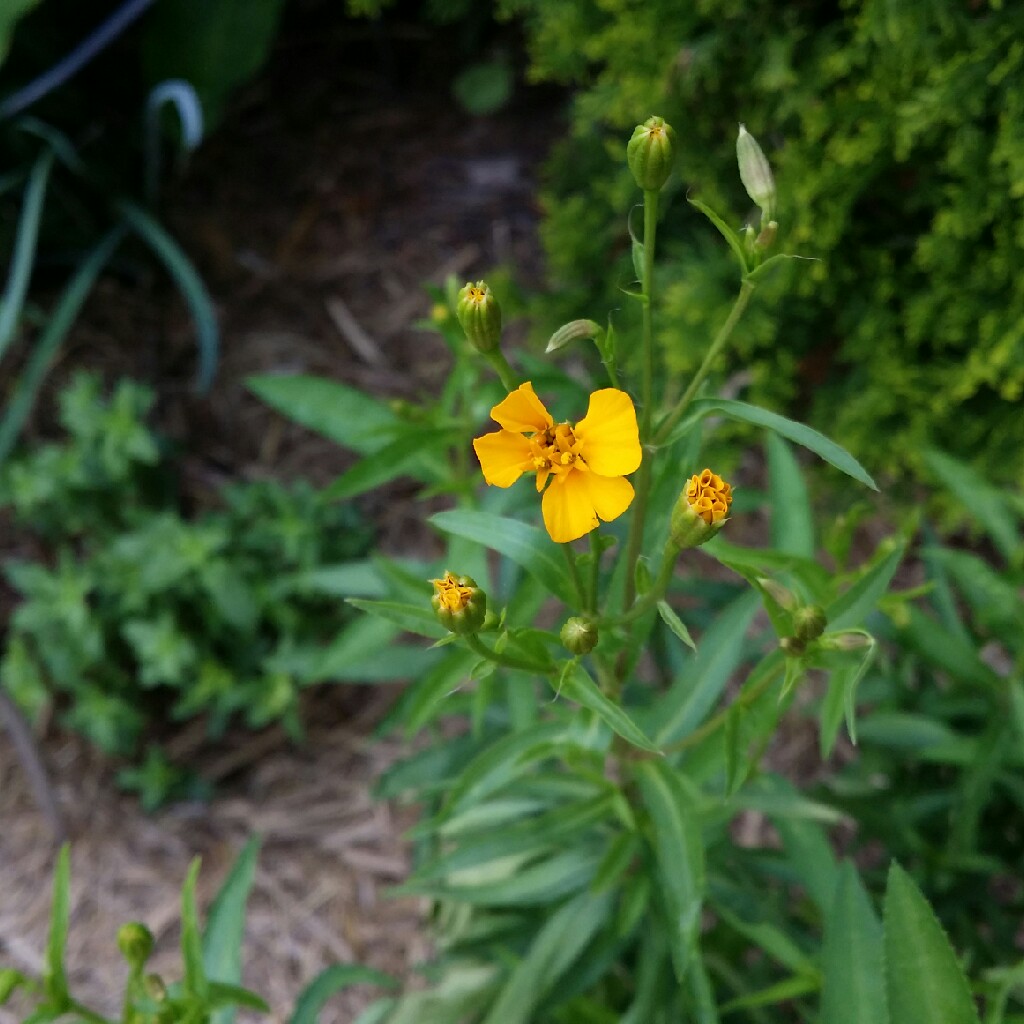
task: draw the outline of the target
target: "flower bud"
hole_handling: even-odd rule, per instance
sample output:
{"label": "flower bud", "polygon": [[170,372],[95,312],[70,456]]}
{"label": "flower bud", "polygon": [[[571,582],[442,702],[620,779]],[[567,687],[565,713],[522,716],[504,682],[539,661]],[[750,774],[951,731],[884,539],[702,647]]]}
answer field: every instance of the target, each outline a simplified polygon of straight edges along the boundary
{"label": "flower bud", "polygon": [[807,646],[805,641],[794,636],[792,637],[784,637],[780,640],[779,645],[787,657],[800,657],[806,652]]}
{"label": "flower bud", "polygon": [[870,635],[860,630],[854,630],[829,634],[821,639],[821,646],[826,649],[845,651],[861,650],[872,646],[874,642]]}
{"label": "flower bud", "polygon": [[493,351],[499,345],[502,326],[500,307],[486,283],[482,280],[473,284],[467,282],[459,292],[456,308],[456,315],[469,341],[481,354]]}
{"label": "flower bud", "polygon": [[824,611],[821,607],[814,605],[800,608],[793,614],[794,632],[795,637],[805,643],[817,640],[823,633],[827,624],[827,620]]}
{"label": "flower bud", "polygon": [[150,998],[159,1003],[166,1001],[167,997],[167,991],[166,986],[161,977],[156,974],[148,974],[144,980],[144,989],[146,993]]}
{"label": "flower bud", "polygon": [[672,511],[670,530],[670,543],[678,550],[694,548],[710,540],[724,525],[732,497],[731,486],[719,476],[706,468],[698,475],[693,475],[680,495]]}
{"label": "flower bud", "polygon": [[762,224],[767,225],[774,220],[777,195],[773,175],[769,164],[762,150],[752,135],[740,124],[736,146],[740,177],[750,198],[762,211]]}
{"label": "flower bud", "polygon": [[131,922],[123,925],[119,928],[117,935],[118,948],[130,966],[137,969],[143,966],[153,952],[154,940],[152,933],[146,926],[137,922]]}
{"label": "flower bud", "polygon": [[431,602],[438,619],[445,628],[455,634],[466,634],[478,632],[486,618],[486,595],[477,586],[472,578],[465,576],[456,576],[447,570],[443,578],[431,581],[435,589]]}
{"label": "flower bud", "polygon": [[627,163],[639,187],[647,192],[660,190],[671,173],[675,156],[675,132],[662,117],[652,116],[643,124],[636,127],[627,145]]}
{"label": "flower bud", "polygon": [[781,608],[792,612],[797,606],[797,598],[789,589],[776,581],[765,577],[758,577],[757,582]]}
{"label": "flower bud", "polygon": [[560,632],[560,639],[563,645],[574,655],[584,655],[590,653],[597,644],[599,637],[596,625],[587,619],[580,617],[572,617],[566,621]]}

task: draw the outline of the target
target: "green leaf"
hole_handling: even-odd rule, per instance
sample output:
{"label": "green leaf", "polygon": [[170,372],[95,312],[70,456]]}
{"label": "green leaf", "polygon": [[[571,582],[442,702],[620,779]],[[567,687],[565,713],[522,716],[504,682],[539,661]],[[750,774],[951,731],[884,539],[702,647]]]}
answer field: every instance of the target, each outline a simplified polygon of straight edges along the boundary
{"label": "green leaf", "polygon": [[263,1013],[270,1013],[270,1008],[264,999],[256,993],[239,985],[214,981],[210,981],[208,985],[207,1005],[214,1010],[211,1020],[215,1021],[221,1019],[223,1014],[230,1014],[230,1019],[234,1019],[236,1006],[254,1010]]}
{"label": "green leaf", "polygon": [[[253,837],[246,843],[217,894],[209,911],[202,940],[203,965],[206,976],[220,985],[236,986],[240,984],[242,975],[242,946],[245,930],[246,904],[254,877],[260,842],[258,838]],[[213,1015],[212,1024],[232,1024],[235,1018],[234,1007],[226,1006]]]}
{"label": "green leaf", "polygon": [[712,222],[729,245],[737,259],[740,267],[740,278],[747,276],[749,269],[748,259],[739,235],[710,207],[698,200],[688,197],[688,202],[702,213]]}
{"label": "green leaf", "polygon": [[697,654],[697,647],[690,634],[688,629],[668,603],[667,601],[662,600],[657,603],[658,613],[663,621],[675,635]]}
{"label": "green leaf", "polygon": [[605,696],[597,685],[578,661],[567,662],[555,691],[594,712],[615,732],[636,747],[658,753],[658,746],[652,742],[620,706]]}
{"label": "green leaf", "polygon": [[381,450],[392,440],[394,431],[401,423],[392,411],[383,403],[350,386],[324,378],[309,376],[262,375],[248,378],[246,382],[250,390],[278,411],[304,426],[361,455],[369,455]]}
{"label": "green leaf", "polygon": [[200,858],[196,857],[190,864],[181,895],[181,952],[184,969],[183,987],[187,995],[205,1000],[208,990],[208,985],[204,967],[202,941],[199,927],[195,893],[196,885],[201,863]]}
{"label": "green leaf", "polygon": [[665,695],[644,718],[659,747],[680,740],[698,727],[718,700],[728,681],[743,659],[743,638],[758,608],[757,594],[747,593],[722,610],[701,639],[700,651]]}
{"label": "green leaf", "polygon": [[353,498],[382,485],[400,476],[410,476],[418,480],[428,480],[432,474],[425,471],[425,453],[429,450],[436,450],[452,440],[452,432],[448,430],[426,430],[419,427],[413,434],[406,433],[369,456],[361,460],[326,487],[324,496],[331,500],[340,500]]}
{"label": "green leaf", "polygon": [[542,1005],[549,1014],[559,1002],[557,991],[553,992],[557,982],[572,968],[590,941],[609,916],[612,899],[607,895],[596,895],[590,891],[581,893],[548,916],[525,956],[512,971],[485,1019],[483,1024],[527,1024],[535,1019],[535,1011]]}
{"label": "green leaf", "polygon": [[643,801],[651,820],[657,879],[669,928],[671,954],[678,981],[684,983],[695,950],[700,928],[701,909],[704,897],[704,851],[696,809],[696,799],[673,768],[663,761],[645,761],[637,765],[636,772]]}
{"label": "green leaf", "polygon": [[448,635],[448,631],[443,628],[435,616],[429,603],[429,599],[425,593],[423,606],[399,602],[367,600],[355,598],[348,599],[346,603],[394,624],[404,631],[418,634],[433,639],[439,639]]}
{"label": "green leaf", "polygon": [[892,548],[847,590],[825,608],[829,630],[841,630],[859,627],[873,610],[887,590],[903,557],[906,543],[891,541],[884,541],[880,551],[884,551],[884,547]]}
{"label": "green leaf", "polygon": [[704,416],[718,412],[737,420],[772,430],[787,439],[808,449],[833,466],[854,479],[877,491],[877,486],[871,477],[855,458],[839,445],[811,428],[764,409],[736,400],[708,398],[692,401],[690,408],[690,415]]}
{"label": "green leaf", "polygon": [[[45,194],[54,158],[54,151],[47,149],[34,162],[25,191],[21,214],[18,223],[7,281],[0,304],[0,361],[8,348],[20,320],[33,267]],[[0,55],[5,48],[4,27],[4,15],[0,13]]]}
{"label": "green leaf", "polygon": [[49,935],[47,944],[44,988],[49,1002],[61,1013],[67,1008],[69,999],[67,978],[64,963],[70,915],[70,845],[64,842],[59,851],[54,871],[53,892]]}
{"label": "green leaf", "polygon": [[34,343],[27,363],[12,393],[0,422],[0,465],[7,458],[15,444],[21,429],[29,415],[47,372],[63,341],[78,315],[98,276],[124,237],[124,228],[115,228],[104,237],[80,264],[49,316],[46,326]]}
{"label": "green leaf", "polygon": [[845,862],[839,870],[834,900],[830,912],[825,916],[822,959],[824,978],[821,1006],[821,1024],[888,1024],[889,1016],[886,999],[882,942],[882,928],[854,867]]}
{"label": "green leaf", "polygon": [[771,546],[776,550],[810,559],[814,558],[815,550],[813,519],[807,486],[797,461],[788,445],[778,434],[772,432],[767,436],[766,445],[768,458],[771,519]]}
{"label": "green leaf", "polygon": [[300,994],[290,1020],[290,1024],[318,1024],[320,1012],[326,1003],[332,996],[348,987],[359,984],[369,984],[391,989],[398,988],[396,980],[385,973],[360,966],[335,964],[321,971],[312,981],[307,984]]}
{"label": "green leaf", "polygon": [[415,679],[404,698],[401,713],[401,720],[407,735],[412,735],[434,719],[453,692],[465,683],[476,657],[472,652],[457,650],[446,656],[444,660]]}
{"label": "green leaf", "polygon": [[454,534],[483,545],[509,558],[544,585],[551,593],[570,606],[575,603],[575,593],[560,557],[556,557],[557,548],[544,531],[512,519],[480,511],[460,509],[438,513],[430,517],[430,522],[446,533]]}
{"label": "green leaf", "polygon": [[966,979],[961,970],[954,951],[931,907],[913,880],[894,862],[890,868],[884,905],[884,939],[885,967],[890,1015],[893,1021],[920,1024],[979,1024],[978,1014]]}
{"label": "green leaf", "polygon": [[1022,542],[1016,516],[1005,494],[991,484],[972,467],[937,451],[928,451],[924,456],[926,464],[963,506],[982,526],[1007,560],[1013,561],[1020,550]]}
{"label": "green leaf", "polygon": [[218,359],[219,343],[219,330],[212,300],[199,274],[180,246],[154,218],[139,206],[122,200],[115,204],[118,211],[139,237],[143,239],[162,262],[178,288],[189,309],[195,329],[199,351],[199,368],[196,387],[200,393],[205,393],[212,384]]}

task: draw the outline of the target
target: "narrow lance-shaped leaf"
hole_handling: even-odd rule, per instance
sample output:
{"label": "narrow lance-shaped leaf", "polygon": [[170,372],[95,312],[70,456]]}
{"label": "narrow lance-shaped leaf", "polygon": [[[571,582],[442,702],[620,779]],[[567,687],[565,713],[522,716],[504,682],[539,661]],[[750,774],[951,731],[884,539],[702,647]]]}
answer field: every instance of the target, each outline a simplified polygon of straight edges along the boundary
{"label": "narrow lance-shaped leaf", "polygon": [[332,996],[348,987],[359,984],[369,984],[392,989],[398,987],[395,979],[381,972],[360,966],[335,964],[322,971],[301,991],[289,1024],[317,1024],[320,1013],[326,1003]]}
{"label": "narrow lance-shaped leaf", "polygon": [[203,959],[202,941],[198,921],[195,890],[201,862],[197,856],[191,863],[181,892],[181,952],[184,969],[183,985],[186,993],[191,996],[203,1000],[207,994],[208,988]]}
{"label": "narrow lance-shaped leaf", "polygon": [[652,742],[622,708],[603,694],[600,689],[586,671],[576,660],[568,662],[563,671],[556,690],[563,696],[576,702],[597,714],[612,730],[635,746],[650,751],[657,751],[658,747]]}
{"label": "narrow lance-shaped leaf", "polygon": [[49,936],[46,953],[46,969],[44,985],[49,1002],[61,1013],[68,1005],[68,985],[64,962],[70,915],[70,846],[66,843],[61,846],[54,871],[53,896]]}
{"label": "narrow lance-shaped leaf", "polygon": [[920,1024],[979,1024],[978,1014],[966,979],[961,970],[953,948],[928,902],[910,876],[894,862],[890,869],[884,905],[884,943],[886,979],[890,1014],[893,1021]]}

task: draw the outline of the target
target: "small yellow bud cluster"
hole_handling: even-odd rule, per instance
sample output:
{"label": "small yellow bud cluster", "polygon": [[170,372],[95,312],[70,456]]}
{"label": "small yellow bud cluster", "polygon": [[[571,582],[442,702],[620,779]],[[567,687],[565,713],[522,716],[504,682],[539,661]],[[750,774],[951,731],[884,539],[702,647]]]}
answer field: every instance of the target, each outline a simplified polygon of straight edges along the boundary
{"label": "small yellow bud cluster", "polygon": [[486,616],[486,596],[471,577],[454,575],[447,570],[443,578],[431,581],[435,589],[431,602],[437,617],[441,624],[452,633],[461,634],[475,633],[480,629]]}
{"label": "small yellow bud cluster", "polygon": [[732,501],[732,487],[718,475],[706,468],[702,472],[691,477],[676,503],[671,516],[671,543],[678,551],[699,546],[712,538],[724,524]]}

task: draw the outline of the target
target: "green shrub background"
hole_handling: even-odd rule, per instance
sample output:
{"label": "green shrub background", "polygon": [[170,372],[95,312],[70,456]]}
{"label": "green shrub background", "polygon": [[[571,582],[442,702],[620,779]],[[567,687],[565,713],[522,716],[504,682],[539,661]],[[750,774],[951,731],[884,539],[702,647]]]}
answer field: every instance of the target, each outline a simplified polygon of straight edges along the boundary
{"label": "green shrub background", "polygon": [[503,0],[501,14],[524,18],[533,78],[577,85],[568,137],[549,165],[544,236],[552,279],[543,326],[625,304],[618,289],[632,280],[627,231],[620,214],[633,192],[621,155],[638,113],[661,113],[676,127],[680,142],[679,180],[659,236],[669,255],[662,264],[660,338],[681,375],[695,369],[709,333],[723,320],[736,288],[735,271],[723,246],[682,199],[684,185],[739,224],[749,207],[734,172],[736,123],[745,122],[773,162],[780,191],[781,250],[819,257],[821,264],[793,263],[760,289],[723,372],[750,371],[749,400],[788,408],[845,444],[874,471],[916,470],[925,443],[969,458],[992,479],[1017,481],[1024,465],[1024,419],[1018,406],[1024,384],[1024,281],[1019,268],[1024,234],[1024,7],[943,0],[906,4],[870,0],[839,5],[747,0],[565,0]]}

